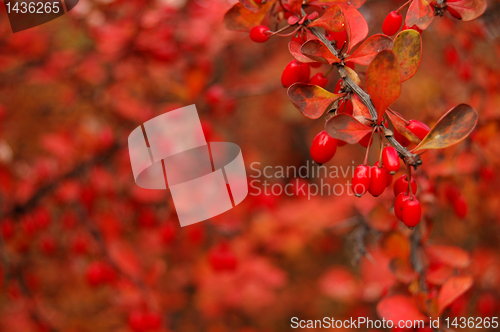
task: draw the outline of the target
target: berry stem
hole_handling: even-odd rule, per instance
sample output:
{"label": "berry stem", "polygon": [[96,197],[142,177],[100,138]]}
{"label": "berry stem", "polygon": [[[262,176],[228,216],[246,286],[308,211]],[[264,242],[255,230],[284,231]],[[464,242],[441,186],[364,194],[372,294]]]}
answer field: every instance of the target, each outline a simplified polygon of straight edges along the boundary
{"label": "berry stem", "polygon": [[366,152],[365,157],[363,164],[365,166],[367,165],[368,161],[370,147],[372,143],[374,132],[375,134],[375,129],[374,127],[371,133],[370,140],[369,140]]}
{"label": "berry stem", "polygon": [[396,10],[397,13],[399,14],[401,10],[412,2],[414,0],[409,0]]}
{"label": "berry stem", "polygon": [[[286,30],[293,26],[294,25],[288,25],[268,35],[270,37],[280,33],[281,32]],[[286,36],[294,34],[299,30],[300,30],[300,27],[299,27],[290,34],[282,35],[279,36]]]}
{"label": "berry stem", "polygon": [[401,119],[401,120],[405,122],[405,125],[408,125],[410,122],[403,117],[399,113],[392,110],[393,109],[388,108],[387,110],[393,114],[394,115]]}

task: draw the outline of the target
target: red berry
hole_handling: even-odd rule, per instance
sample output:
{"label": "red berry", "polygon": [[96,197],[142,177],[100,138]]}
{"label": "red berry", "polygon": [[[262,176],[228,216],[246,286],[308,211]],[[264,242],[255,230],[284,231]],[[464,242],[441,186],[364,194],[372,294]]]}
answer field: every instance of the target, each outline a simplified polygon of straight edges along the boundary
{"label": "red berry", "polygon": [[[454,9],[449,6],[448,5],[447,9],[451,16],[452,16],[457,19],[461,20],[462,18],[460,14]],[[451,2],[453,1],[448,1]]]}
{"label": "red berry", "polygon": [[48,256],[52,255],[55,252],[56,248],[56,243],[53,237],[51,236],[45,236],[45,237],[41,239],[40,246],[41,251],[46,255]]}
{"label": "red berry", "polygon": [[158,313],[145,311],[133,311],[128,318],[128,323],[131,329],[135,332],[143,332],[156,330],[161,327],[161,317]]}
{"label": "red berry", "polygon": [[406,147],[410,145],[411,143],[406,137],[401,134],[400,134],[395,128],[393,134],[394,134],[394,138],[404,147]]}
{"label": "red berry", "polygon": [[385,147],[382,153],[383,164],[386,169],[392,174],[395,174],[400,168],[400,163],[399,156],[397,151],[394,147],[390,146],[386,146],[388,147]]}
{"label": "red berry", "polygon": [[325,130],[322,130],[314,139],[310,151],[311,156],[314,161],[319,164],[323,164],[331,160],[335,154],[337,147],[337,140],[329,136]]}
{"label": "red berry", "polygon": [[212,267],[215,271],[232,271],[236,269],[237,265],[237,261],[236,257],[226,242],[223,242],[211,250],[209,254],[209,262]]}
{"label": "red berry", "polygon": [[493,315],[496,311],[497,306],[497,302],[496,298],[493,294],[489,293],[483,293],[478,297],[477,302],[477,310],[480,316],[483,317],[492,317]]}
{"label": "red berry", "polygon": [[352,181],[352,186],[355,196],[360,197],[366,193],[370,187],[371,183],[370,170],[370,166],[360,165],[354,170],[354,175]]}
{"label": "red berry", "polygon": [[139,223],[140,226],[145,228],[152,227],[156,224],[157,220],[155,215],[154,212],[148,209],[149,210],[145,210],[141,211],[141,212],[138,219]]}
{"label": "red berry", "polygon": [[[395,197],[397,197],[400,193],[405,192],[405,194],[408,189],[408,183],[407,176],[408,175],[404,174],[396,180],[394,184],[394,189],[393,187]],[[416,194],[417,190],[417,185],[413,177],[411,177],[411,186],[413,194]]]}
{"label": "red berry", "polygon": [[14,222],[10,219],[6,219],[2,221],[1,222],[1,232],[4,240],[8,240],[14,236],[15,230],[15,226]]}
{"label": "red berry", "polygon": [[397,218],[402,221],[402,210],[405,202],[410,199],[410,196],[405,194],[405,192],[402,192],[396,197],[394,205],[394,211]]}
{"label": "red berry", "polygon": [[343,81],[342,79],[339,79],[335,86],[334,90],[332,91],[336,94],[340,94],[342,89]]}
{"label": "red berry", "polygon": [[294,41],[300,44],[301,45],[306,42],[307,39],[306,39],[305,35],[299,34],[295,35],[297,36],[292,37],[292,41]]}
{"label": "red berry", "polygon": [[458,217],[461,219],[465,218],[467,214],[468,210],[467,202],[466,201],[462,196],[458,196],[457,198],[453,200],[453,208],[456,215]]}
{"label": "red berry", "polygon": [[354,114],[353,113],[353,105],[351,100],[347,98],[343,98],[339,103],[338,108],[338,113],[344,113],[350,115]]}
{"label": "red berry", "polygon": [[286,88],[297,82],[306,83],[309,81],[310,70],[310,66],[304,63],[302,63],[296,60],[292,60],[285,68],[282,74],[281,81],[282,85]]}
{"label": "red berry", "polygon": [[115,279],[116,275],[114,270],[107,263],[101,262],[93,262],[87,267],[86,276],[87,282],[92,286],[98,286],[106,283],[111,282]]}
{"label": "red berry", "polygon": [[403,18],[401,14],[395,11],[391,11],[387,16],[384,21],[382,27],[383,33],[389,36],[395,35],[399,30],[401,27],[403,20]]}
{"label": "red berry", "polygon": [[80,235],[80,236],[75,237],[72,242],[71,247],[74,253],[78,255],[82,255],[86,253],[88,249],[88,239],[84,236]]}
{"label": "red berry", "polygon": [[384,191],[387,185],[387,178],[388,174],[387,170],[383,167],[378,167],[378,165],[376,166],[371,167],[370,173],[371,179],[371,183],[369,189],[370,194],[372,194],[372,196],[377,197],[381,195]]}
{"label": "red berry", "polygon": [[270,34],[271,33],[268,27],[261,25],[262,26],[257,26],[252,28],[250,31],[250,39],[255,42],[259,43],[263,43],[270,39],[269,33]]}
{"label": "red berry", "polygon": [[367,148],[368,146],[373,144],[372,134],[371,133],[367,133],[359,142],[359,144],[364,147]]}
{"label": "red berry", "polygon": [[458,63],[460,59],[459,54],[456,48],[452,45],[449,45],[444,48],[444,55],[445,61],[449,66],[454,65]]}
{"label": "red berry", "polygon": [[311,68],[318,68],[322,66],[322,63],[320,62],[311,62],[309,63],[308,63]]}
{"label": "red berry", "polygon": [[406,126],[411,132],[421,140],[423,140],[425,136],[429,133],[430,129],[427,125],[417,120],[410,120],[408,124]]}
{"label": "red berry", "polygon": [[403,30],[407,30],[412,29],[418,32],[420,33],[418,34],[422,34],[423,30],[419,28],[415,25],[411,27],[408,27],[405,23],[402,29]]}
{"label": "red berry", "polygon": [[168,223],[166,224],[164,224],[160,229],[160,236],[163,243],[168,244],[172,243],[172,242],[175,238],[176,234],[176,230],[172,223]]}
{"label": "red berry", "polygon": [[411,199],[405,201],[403,205],[402,214],[402,220],[405,225],[410,228],[417,226],[420,221],[421,217],[421,206],[419,202],[415,197],[412,201]]}
{"label": "red berry", "polygon": [[225,90],[222,86],[218,84],[215,84],[208,88],[205,94],[205,98],[208,104],[213,107],[220,105],[222,101],[226,100],[226,95]]}
{"label": "red berry", "polygon": [[311,77],[310,81],[309,79],[309,84],[311,84],[319,86],[322,88],[325,88],[328,82],[328,80],[322,73],[318,73]]}
{"label": "red berry", "polygon": [[346,29],[343,30],[339,32],[327,31],[326,32],[325,36],[328,40],[332,41],[335,41],[336,45],[336,48],[339,49],[347,42],[347,33]]}
{"label": "red berry", "polygon": [[337,146],[340,147],[344,146],[348,143],[346,142],[341,140],[337,140]]}

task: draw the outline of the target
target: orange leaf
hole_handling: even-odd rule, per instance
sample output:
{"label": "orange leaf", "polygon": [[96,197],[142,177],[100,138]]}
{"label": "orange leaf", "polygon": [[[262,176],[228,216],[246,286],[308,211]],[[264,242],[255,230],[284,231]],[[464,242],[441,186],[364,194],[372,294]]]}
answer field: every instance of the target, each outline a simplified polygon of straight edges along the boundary
{"label": "orange leaf", "polygon": [[386,110],[399,96],[401,92],[401,81],[399,65],[393,52],[389,50],[381,51],[370,64],[367,71],[367,89],[378,113],[378,124],[381,123],[383,115]]}
{"label": "orange leaf", "polygon": [[370,119],[371,115],[368,109],[364,103],[356,96],[354,95],[351,99],[353,106],[353,116],[356,117],[364,117]]}
{"label": "orange leaf", "polygon": [[288,1],[289,10],[294,13],[298,15],[300,15],[303,2],[303,0],[288,0],[287,3]]}
{"label": "orange leaf", "polygon": [[408,284],[417,279],[419,275],[411,266],[407,260],[399,258],[394,258],[390,264],[390,268],[393,273],[397,279],[399,281],[403,283]]}
{"label": "orange leaf", "polygon": [[308,24],[309,27],[320,27],[330,31],[338,32],[344,30],[345,21],[342,13],[342,9],[337,5],[333,5],[325,11],[323,15],[317,19]]}
{"label": "orange leaf", "polygon": [[259,11],[255,12],[250,11],[241,4],[237,3],[231,8],[227,11],[224,17],[224,24],[228,30],[239,31],[249,31],[253,27],[259,25],[263,20],[274,1],[269,1],[262,6]]}
{"label": "orange leaf", "polygon": [[319,118],[326,110],[329,105],[344,95],[345,94],[334,94],[318,86],[302,83],[296,83],[288,88],[288,95],[295,107],[301,111],[306,117],[313,119]]}
{"label": "orange leaf", "polygon": [[241,3],[241,5],[247,9],[252,12],[258,12],[259,10],[259,5],[253,0],[239,0],[239,3]]}
{"label": "orange leaf", "polygon": [[369,32],[368,25],[365,19],[357,9],[351,6],[344,6],[343,9],[344,15],[346,22],[348,38],[348,51],[352,49],[356,45],[366,38]]}
{"label": "orange leaf", "polygon": [[401,79],[403,82],[414,76],[420,65],[422,49],[421,46],[421,37],[419,33],[412,29],[401,31],[396,37],[394,43],[393,51],[400,65]]}
{"label": "orange leaf", "polygon": [[483,14],[486,10],[487,4],[485,0],[461,0],[457,1],[449,0],[447,2],[448,7],[452,8],[458,13],[459,13],[463,21],[470,21],[475,19]]}
{"label": "orange leaf", "polygon": [[385,35],[381,34],[377,34],[370,37],[353,52],[346,60],[362,65],[368,65],[379,52],[383,50],[388,50],[393,47],[393,43],[392,39]]}
{"label": "orange leaf", "polygon": [[409,130],[406,126],[406,124],[403,119],[389,111],[386,113],[393,125],[395,129],[396,130],[401,134],[411,141],[411,142],[415,144],[419,144],[420,143],[420,139]]}
{"label": "orange leaf", "polygon": [[413,321],[418,320],[422,320],[426,321],[427,319],[419,310],[414,300],[410,297],[402,295],[396,295],[382,299],[377,306],[377,312],[379,316],[387,320],[391,320],[395,325],[401,320],[411,320]]}
{"label": "orange leaf", "polygon": [[451,304],[458,298],[466,292],[472,287],[473,283],[473,278],[470,276],[461,276],[457,277],[452,277],[445,282],[441,289],[439,293],[438,298],[439,315]]}
{"label": "orange leaf", "polygon": [[430,6],[429,1],[425,0],[413,0],[409,8],[407,13],[405,22],[408,27],[416,26],[422,30],[425,30],[429,26],[432,21],[434,17],[434,9]]}
{"label": "orange leaf", "polygon": [[297,60],[303,63],[312,63],[316,61],[309,58],[302,54],[300,50],[302,45],[295,41],[291,41],[289,44],[289,50],[293,57]]}
{"label": "orange leaf", "polygon": [[439,149],[447,147],[457,143],[466,138],[472,131],[476,127],[478,116],[474,109],[470,106],[465,104],[460,104],[449,111],[444,115],[441,118],[422,141],[414,150]]}
{"label": "orange leaf", "polygon": [[340,60],[333,54],[328,49],[321,41],[317,40],[310,40],[303,44],[300,50],[302,54],[303,54],[310,58],[323,63],[331,64],[340,62]]}
{"label": "orange leaf", "polygon": [[327,122],[326,126],[326,130],[329,135],[334,138],[342,140],[350,144],[354,144],[358,142],[368,133],[372,132],[372,128],[362,124],[357,120],[351,116],[346,114],[338,114],[333,117]]}
{"label": "orange leaf", "polygon": [[460,268],[464,268],[470,265],[470,257],[468,253],[464,250],[458,247],[441,245],[432,245],[426,247],[425,251],[430,260],[434,262],[442,263],[451,267]]}
{"label": "orange leaf", "polygon": [[332,268],[322,275],[319,281],[319,285],[322,292],[326,295],[332,298],[340,301],[349,303],[350,302],[356,301],[359,293],[359,284],[354,275],[349,270],[341,266]]}

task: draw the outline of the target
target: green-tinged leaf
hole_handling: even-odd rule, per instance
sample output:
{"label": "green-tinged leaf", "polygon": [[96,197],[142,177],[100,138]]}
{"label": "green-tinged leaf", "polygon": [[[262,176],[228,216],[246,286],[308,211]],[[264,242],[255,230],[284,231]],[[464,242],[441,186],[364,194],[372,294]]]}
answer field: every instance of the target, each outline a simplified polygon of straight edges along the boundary
{"label": "green-tinged leaf", "polygon": [[350,144],[354,144],[360,141],[364,136],[372,131],[372,128],[362,124],[357,120],[351,116],[346,114],[339,114],[334,116],[327,122],[326,126],[326,130],[329,136],[346,142]]}
{"label": "green-tinged leaf", "polygon": [[302,45],[301,50],[300,48],[301,53],[314,60],[320,62],[330,64],[337,63],[341,61],[333,54],[328,49],[321,41],[317,40],[310,40]]}
{"label": "green-tinged leaf", "polygon": [[439,315],[450,305],[458,298],[466,292],[472,287],[473,283],[473,278],[470,276],[459,276],[455,277],[451,277],[445,282],[440,290],[438,297],[438,308]]}
{"label": "green-tinged leaf", "polygon": [[312,119],[316,119],[323,115],[329,105],[344,95],[345,94],[334,94],[318,86],[302,83],[296,83],[288,88],[288,95],[295,107],[301,111],[305,116]]}
{"label": "green-tinged leaf", "polygon": [[401,31],[396,37],[394,43],[393,51],[400,65],[401,77],[402,82],[403,82],[414,76],[420,64],[422,51],[420,34],[416,31],[412,29]]}
{"label": "green-tinged leaf", "polygon": [[347,60],[361,65],[368,65],[379,52],[383,50],[388,50],[393,47],[393,43],[392,39],[385,35],[381,34],[377,34],[370,37],[362,44],[349,56]]}
{"label": "green-tinged leaf", "polygon": [[401,82],[399,65],[393,52],[389,50],[381,51],[370,64],[367,71],[367,89],[369,94],[378,113],[378,124],[382,122],[383,115],[386,110],[399,96],[401,92]]}
{"label": "green-tinged leaf", "polygon": [[409,130],[406,126],[406,122],[398,116],[394,114],[390,111],[386,112],[386,113],[393,125],[395,129],[396,130],[414,144],[419,144],[421,140]]}
{"label": "green-tinged leaf", "polygon": [[303,63],[311,63],[316,61],[307,57],[301,53],[300,48],[301,50],[301,46],[298,42],[292,41],[289,44],[289,50],[293,57],[297,60]]}
{"label": "green-tinged leaf", "polygon": [[320,27],[330,31],[338,32],[344,29],[345,20],[344,19],[341,8],[336,4],[325,11],[323,15],[317,19],[308,24],[309,27]]}
{"label": "green-tinged leaf", "polygon": [[357,96],[353,96],[351,99],[353,106],[353,116],[357,118],[359,117],[363,117],[369,119],[371,119],[371,115],[366,105],[360,100],[359,100]]}
{"label": "green-tinged leaf", "polygon": [[422,320],[426,321],[427,319],[420,311],[417,306],[416,302],[411,297],[403,295],[393,295],[385,298],[380,301],[377,306],[377,312],[380,318],[384,318],[387,320],[391,320],[394,322],[398,322],[401,320],[405,321],[409,320],[413,321]]}
{"label": "green-tinged leaf", "polygon": [[429,26],[432,21],[434,17],[434,9],[429,5],[430,1],[424,0],[413,0],[409,8],[407,13],[405,22],[408,27],[416,26],[422,30],[424,30]]}
{"label": "green-tinged leaf", "polygon": [[347,7],[342,7],[343,9],[345,19],[347,24],[346,23],[348,38],[348,52],[356,45],[365,39],[368,35],[369,30],[368,25],[365,19],[357,9],[351,6],[345,6]]}
{"label": "green-tinged leaf", "polygon": [[360,77],[358,75],[354,70],[347,66],[345,66],[346,71],[348,75],[354,83],[359,86],[361,83]]}
{"label": "green-tinged leaf", "polygon": [[461,17],[463,21],[470,21],[475,19],[482,15],[486,11],[487,4],[485,0],[462,0],[456,1],[448,0],[447,3],[448,7],[454,9]]}
{"label": "green-tinged leaf", "polygon": [[252,12],[258,12],[259,10],[259,4],[258,4],[253,0],[239,0],[239,3],[244,7]]}
{"label": "green-tinged leaf", "polygon": [[472,131],[476,127],[478,116],[474,109],[470,106],[465,104],[460,104],[449,111],[444,115],[441,118],[422,141],[414,150],[415,151],[429,149],[439,149],[447,147],[457,143],[466,138]]}
{"label": "green-tinged leaf", "polygon": [[251,28],[260,24],[264,18],[274,2],[275,1],[269,1],[260,7],[259,11],[253,12],[245,8],[241,3],[237,3],[231,8],[226,13],[224,17],[224,24],[228,30],[239,31],[249,31]]}

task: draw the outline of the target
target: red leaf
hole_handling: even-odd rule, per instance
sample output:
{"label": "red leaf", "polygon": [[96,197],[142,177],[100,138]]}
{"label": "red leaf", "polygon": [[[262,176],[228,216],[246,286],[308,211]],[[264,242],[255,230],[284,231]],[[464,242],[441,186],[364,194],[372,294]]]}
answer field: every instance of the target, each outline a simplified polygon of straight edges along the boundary
{"label": "red leaf", "polygon": [[453,108],[441,117],[441,118],[422,141],[413,151],[428,149],[441,149],[455,144],[466,138],[470,134],[477,124],[478,116],[474,109],[470,106],[465,104],[460,104]]}
{"label": "red leaf", "polygon": [[300,15],[303,2],[303,0],[288,0],[287,2],[290,11],[298,15]]}
{"label": "red leaf", "polygon": [[326,110],[328,106],[336,100],[345,94],[334,94],[317,86],[303,83],[296,83],[288,88],[288,95],[295,107],[301,111],[306,117],[313,119],[319,118]]}
{"label": "red leaf", "polygon": [[359,46],[359,48],[350,55],[347,60],[361,65],[368,65],[379,52],[383,50],[390,50],[393,45],[392,39],[385,35],[381,34],[376,34],[369,38]]}
{"label": "red leaf", "polygon": [[367,89],[378,113],[378,124],[380,124],[383,118],[382,117],[385,111],[399,96],[401,92],[401,82],[399,65],[393,52],[389,50],[381,51],[370,64],[367,71]]}
{"label": "red leaf", "polygon": [[334,5],[327,9],[321,17],[309,23],[308,27],[320,27],[330,31],[338,32],[344,30],[345,20],[342,14],[342,9],[338,5]]}
{"label": "red leaf", "polygon": [[413,0],[409,8],[407,13],[405,22],[408,27],[416,26],[422,30],[425,30],[429,26],[432,21],[434,17],[434,10],[429,4],[427,0]]}
{"label": "red leaf", "polygon": [[412,267],[407,260],[399,258],[394,258],[390,264],[390,268],[393,273],[398,280],[403,283],[408,284],[417,279],[419,275]]}
{"label": "red leaf", "polygon": [[394,43],[393,51],[400,65],[401,77],[401,81],[403,82],[414,76],[420,65],[422,49],[421,46],[421,37],[419,33],[412,29],[401,31],[396,37]]}
{"label": "red leaf", "polygon": [[350,144],[354,144],[358,142],[368,133],[372,132],[372,128],[362,124],[357,120],[351,116],[346,114],[339,114],[334,116],[327,122],[326,126],[326,130],[329,135],[334,138],[342,140]]}
{"label": "red leaf", "polygon": [[355,8],[359,8],[367,1],[365,0],[315,0],[310,2],[312,5],[313,3],[319,6],[336,4],[344,7],[351,6]]}
{"label": "red leaf", "polygon": [[445,282],[440,291],[438,297],[438,308],[439,315],[451,304],[458,298],[466,292],[472,287],[473,283],[473,278],[470,276],[461,276],[457,277],[452,277]]}
{"label": "red leaf", "polygon": [[241,4],[237,3],[231,8],[227,11],[224,17],[224,24],[228,30],[241,31],[250,31],[251,28],[260,24],[266,15],[271,6],[275,2],[269,1],[261,7],[259,11],[253,12],[247,9]]}
{"label": "red leaf", "polygon": [[340,60],[333,54],[328,49],[321,41],[317,40],[310,40],[303,44],[300,50],[305,55],[310,58],[323,63],[331,64],[340,62]]}
{"label": "red leaf", "polygon": [[441,285],[445,283],[447,279],[453,275],[454,269],[448,266],[444,265],[440,265],[438,266],[429,268],[426,273],[425,276],[427,282],[434,285]]}
{"label": "red leaf", "polygon": [[475,19],[483,14],[486,10],[487,4],[485,0],[464,0],[454,1],[450,0],[446,2],[448,6],[453,9],[461,16],[463,21],[470,21]]}
{"label": "red leaf", "polygon": [[301,53],[300,48],[301,50],[301,46],[298,42],[292,41],[289,44],[289,50],[292,55],[297,60],[303,63],[311,63],[316,61],[307,57]]}
{"label": "red leaf", "polygon": [[250,11],[253,12],[258,12],[259,10],[259,5],[253,0],[239,0],[239,3],[244,7]]}
{"label": "red leaf", "polygon": [[332,268],[322,275],[319,281],[319,285],[322,292],[326,295],[336,300],[349,303],[357,300],[359,293],[359,284],[354,275],[349,270],[341,266]]}
{"label": "red leaf", "polygon": [[364,117],[370,119],[371,119],[371,115],[368,109],[364,103],[360,100],[359,100],[357,96],[353,96],[351,99],[353,106],[353,116],[357,118],[358,117]]}
{"label": "red leaf", "polygon": [[358,10],[351,6],[347,6],[342,8],[344,13],[344,16],[348,24],[347,25],[348,29],[347,29],[349,45],[348,50],[352,49],[352,47],[356,45],[366,38],[369,32],[368,25],[365,19]]}
{"label": "red leaf", "polygon": [[377,312],[379,316],[387,320],[391,320],[395,325],[401,320],[411,320],[413,321],[418,320],[422,320],[426,321],[427,319],[419,310],[414,300],[410,297],[402,295],[395,295],[390,297],[384,298],[377,306]]}
{"label": "red leaf", "polygon": [[470,265],[470,257],[468,253],[464,250],[458,247],[451,246],[437,245],[426,246],[425,251],[431,261],[434,262],[442,263],[451,267],[460,268],[464,268]]}
{"label": "red leaf", "polygon": [[409,130],[406,126],[406,122],[398,116],[399,112],[398,115],[393,114],[397,112],[391,111],[386,112],[386,113],[394,127],[398,132],[404,136],[413,143],[415,144],[419,144],[420,143],[420,139]]}

